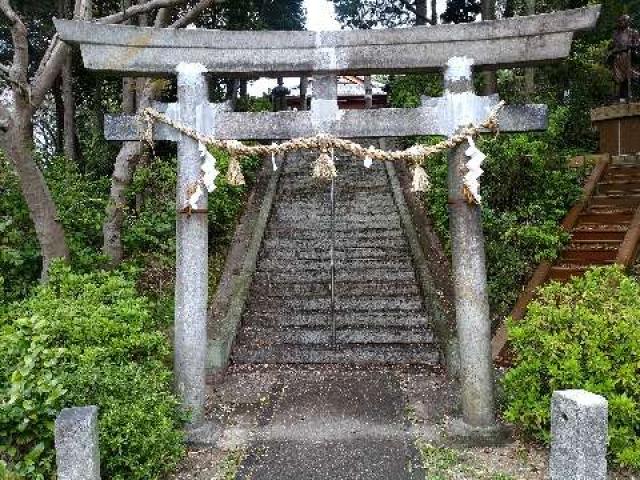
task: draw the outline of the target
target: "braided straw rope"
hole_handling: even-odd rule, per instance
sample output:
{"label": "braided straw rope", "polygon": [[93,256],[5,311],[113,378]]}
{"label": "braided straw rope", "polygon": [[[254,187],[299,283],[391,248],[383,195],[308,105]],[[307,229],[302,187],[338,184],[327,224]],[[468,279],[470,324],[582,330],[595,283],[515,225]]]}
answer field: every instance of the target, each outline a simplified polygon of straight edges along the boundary
{"label": "braided straw rope", "polygon": [[325,134],[294,139],[277,144],[267,145],[247,145],[237,140],[222,140],[203,134],[188,126],[152,108],[145,108],[140,115],[140,119],[147,126],[142,132],[142,139],[151,145],[153,141],[153,126],[156,121],[171,126],[183,134],[203,144],[228,151],[232,156],[266,155],[273,154],[277,155],[299,150],[319,150],[325,153],[331,148],[362,159],[370,158],[377,161],[408,161],[417,166],[426,158],[455,147],[465,141],[468,136],[475,137],[484,129],[496,131],[498,127],[497,113],[505,105],[502,101],[493,108],[485,121],[479,125],[466,127],[454,135],[434,145],[426,145],[416,144],[406,150],[394,151],[385,151],[372,146],[368,148],[352,141]]}

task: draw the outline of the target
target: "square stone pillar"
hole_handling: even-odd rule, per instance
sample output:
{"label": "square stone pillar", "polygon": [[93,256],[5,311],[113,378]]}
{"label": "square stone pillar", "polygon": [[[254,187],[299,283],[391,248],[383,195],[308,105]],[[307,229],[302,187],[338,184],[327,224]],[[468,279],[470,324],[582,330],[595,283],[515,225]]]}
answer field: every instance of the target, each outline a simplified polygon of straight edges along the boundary
{"label": "square stone pillar", "polygon": [[549,472],[551,480],[607,480],[607,462],[606,458],[608,433],[608,403],[604,397],[582,390],[565,390],[553,392],[551,407],[551,444]]}
{"label": "square stone pillar", "polygon": [[58,480],[100,480],[100,460],[98,430],[98,408],[94,406],[63,409],[55,420],[55,441],[57,476]]}

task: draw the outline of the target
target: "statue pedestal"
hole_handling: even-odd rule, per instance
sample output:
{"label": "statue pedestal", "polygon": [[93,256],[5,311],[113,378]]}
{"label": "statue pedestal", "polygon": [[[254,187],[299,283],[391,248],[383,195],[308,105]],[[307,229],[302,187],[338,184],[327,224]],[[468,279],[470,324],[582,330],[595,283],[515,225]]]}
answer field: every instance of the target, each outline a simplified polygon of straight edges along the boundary
{"label": "statue pedestal", "polygon": [[596,108],[591,111],[591,119],[593,124],[600,134],[600,144],[599,149],[600,153],[609,153],[613,155],[635,154],[640,152],[640,102],[633,102],[631,103],[624,103]]}

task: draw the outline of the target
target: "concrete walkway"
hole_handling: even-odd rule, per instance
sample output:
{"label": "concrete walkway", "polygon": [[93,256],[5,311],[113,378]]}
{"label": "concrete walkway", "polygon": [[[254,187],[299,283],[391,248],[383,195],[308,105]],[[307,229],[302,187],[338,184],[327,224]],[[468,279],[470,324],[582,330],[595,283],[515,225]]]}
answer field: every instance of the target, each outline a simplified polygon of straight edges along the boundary
{"label": "concrete walkway", "polygon": [[261,480],[339,479],[386,480],[419,478],[416,458],[404,413],[404,401],[398,378],[385,372],[323,372],[297,377],[290,385],[282,385],[281,393],[274,401],[271,411],[262,419],[263,427],[250,443],[248,456],[241,468],[238,478]]}
{"label": "concrete walkway", "polygon": [[319,367],[249,367],[235,367],[209,397],[208,416],[211,428],[206,439],[211,445],[192,450],[179,479],[234,478],[229,476],[218,477],[221,468],[209,469],[207,464],[224,461],[211,455],[213,451],[234,452],[241,461],[235,472],[235,478],[242,480],[289,480],[318,479],[387,480],[424,479],[414,440],[418,434],[423,438],[439,436],[435,427],[415,425],[412,421],[416,416],[433,419],[433,425],[439,423],[454,403],[452,387],[438,371],[418,368],[354,368],[327,365]]}

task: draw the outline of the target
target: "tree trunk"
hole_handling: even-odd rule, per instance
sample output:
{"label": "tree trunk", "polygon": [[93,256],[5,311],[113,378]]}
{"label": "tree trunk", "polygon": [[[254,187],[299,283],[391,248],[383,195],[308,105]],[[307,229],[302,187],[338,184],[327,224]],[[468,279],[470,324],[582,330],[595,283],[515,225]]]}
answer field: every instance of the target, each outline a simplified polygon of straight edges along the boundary
{"label": "tree trunk", "polygon": [[76,111],[75,104],[75,96],[73,90],[73,77],[72,70],[73,66],[72,62],[73,60],[71,55],[67,55],[62,67],[61,76],[61,88],[64,110],[64,153],[66,157],[77,165],[79,165],[79,153],[78,146],[76,142],[76,128],[75,115]]}
{"label": "tree trunk", "polygon": [[124,219],[124,211],[126,204],[126,192],[131,182],[135,166],[136,160],[140,155],[142,151],[142,147],[140,142],[125,142],[117,155],[111,182],[111,187],[109,200],[106,211],[106,219],[103,226],[103,251],[108,257],[111,264],[115,266],[119,264],[123,260],[124,254],[122,242],[122,226]]}
{"label": "tree trunk", "polygon": [[437,0],[431,0],[431,24],[433,25],[437,25],[438,23],[437,2]]}
{"label": "tree trunk", "polygon": [[64,155],[64,105],[59,81],[55,83],[52,89],[54,100],[56,115],[56,128],[55,147],[56,155]]}
{"label": "tree trunk", "polygon": [[[535,67],[528,67],[530,68],[525,68],[524,73],[525,86],[524,86],[526,98],[530,98],[534,95],[535,91]],[[536,4],[535,0],[526,0],[525,3],[526,12],[525,10],[526,15],[534,15],[536,8]]]}
{"label": "tree trunk", "polygon": [[51,262],[57,258],[68,259],[70,254],[66,244],[63,228],[58,219],[57,209],[44,177],[33,156],[33,134],[32,111],[27,102],[18,95],[14,95],[15,110],[4,144],[7,157],[10,158],[18,175],[21,190],[28,207],[29,213],[34,225],[42,256],[42,279],[46,280]]}
{"label": "tree trunk", "polygon": [[[491,95],[497,93],[497,81],[496,72],[492,70],[485,70],[482,72],[483,84],[482,95]],[[482,17],[482,21],[495,20],[496,16],[496,0],[482,0],[481,9]]]}
{"label": "tree trunk", "polygon": [[[132,180],[135,168],[143,152],[143,145],[139,142],[124,142],[116,158],[111,181],[110,195],[106,210],[106,217],[103,227],[103,252],[109,259],[110,264],[115,266],[121,263],[124,257],[124,249],[122,243],[122,232],[126,203],[126,192]],[[143,79],[124,78],[122,104],[124,113],[134,114],[138,109],[147,107],[153,98],[153,89],[150,81]],[[169,20],[169,9],[163,9],[158,12],[155,23],[155,27],[163,27]],[[148,22],[147,18],[141,21]]]}
{"label": "tree trunk", "polygon": [[426,25],[428,20],[427,17],[427,0],[415,0],[416,18],[416,25]]}

